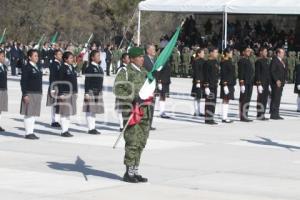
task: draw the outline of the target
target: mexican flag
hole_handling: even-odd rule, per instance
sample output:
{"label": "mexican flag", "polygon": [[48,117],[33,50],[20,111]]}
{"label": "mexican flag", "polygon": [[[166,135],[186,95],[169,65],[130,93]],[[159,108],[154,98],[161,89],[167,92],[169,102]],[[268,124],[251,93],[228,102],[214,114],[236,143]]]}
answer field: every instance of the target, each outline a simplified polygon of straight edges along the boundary
{"label": "mexican flag", "polygon": [[57,32],[52,36],[51,41],[50,43],[53,44],[57,42],[58,36],[58,32]]}
{"label": "mexican flag", "polygon": [[177,29],[173,36],[164,49],[160,54],[155,63],[151,71],[147,73],[147,78],[144,84],[139,92],[139,95],[142,100],[146,100],[152,97],[156,87],[156,81],[153,75],[155,71],[161,71],[163,67],[166,63],[170,57],[175,46],[177,42],[180,32],[182,28],[183,23]]}
{"label": "mexican flag", "polygon": [[1,37],[0,38],[0,43],[3,43],[5,40],[6,28],[5,28],[3,32]]}

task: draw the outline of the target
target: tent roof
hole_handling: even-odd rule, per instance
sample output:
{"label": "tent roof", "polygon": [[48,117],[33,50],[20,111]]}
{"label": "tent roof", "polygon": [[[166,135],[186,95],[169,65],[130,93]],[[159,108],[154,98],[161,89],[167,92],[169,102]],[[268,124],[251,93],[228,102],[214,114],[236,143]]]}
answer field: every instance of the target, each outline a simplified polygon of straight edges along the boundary
{"label": "tent roof", "polygon": [[300,14],[300,0],[147,0],[139,3],[139,10],[144,11],[149,11],[172,12],[182,12],[205,13],[221,13],[225,12],[239,14],[282,14],[295,15]]}

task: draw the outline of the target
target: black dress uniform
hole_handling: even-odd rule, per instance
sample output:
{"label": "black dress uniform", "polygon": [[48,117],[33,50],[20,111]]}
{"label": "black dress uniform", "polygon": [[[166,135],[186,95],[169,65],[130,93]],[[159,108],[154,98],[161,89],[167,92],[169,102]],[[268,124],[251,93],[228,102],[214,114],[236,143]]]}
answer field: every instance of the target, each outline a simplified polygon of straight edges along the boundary
{"label": "black dress uniform", "polygon": [[[191,96],[197,98],[195,99],[199,99],[203,98],[203,86],[202,88],[204,76],[203,73],[203,68],[205,61],[205,60],[201,58],[199,59],[195,59],[192,63],[192,71],[193,83],[191,92]],[[197,84],[200,84],[201,87],[199,88],[197,88]]]}
{"label": "black dress uniform", "polygon": [[[0,63],[0,115],[2,111],[3,112],[9,111],[8,110],[8,103],[7,86],[7,68],[4,64]],[[5,130],[1,127],[0,128],[0,132]]]}
{"label": "black dress uniform", "polygon": [[300,112],[300,64],[298,64],[297,66],[296,64],[295,71],[295,86],[294,90],[295,94],[298,94],[297,101],[297,112]]}
{"label": "black dress uniform", "polygon": [[251,63],[249,59],[245,57],[244,57],[240,59],[238,63],[238,77],[240,82],[240,86],[244,86],[246,88],[245,89],[244,93],[240,92],[240,97],[239,101],[240,105],[239,104],[240,110],[240,120],[249,122],[248,115],[249,108],[252,95],[254,79],[254,70]]}
{"label": "black dress uniform", "polygon": [[96,63],[92,63],[86,68],[85,73],[85,94],[89,94],[90,100],[84,102],[83,112],[90,112],[96,114],[100,114],[104,113],[103,98],[102,89],[103,91],[103,79],[104,73],[100,65],[97,65]]}
{"label": "black dress uniform", "polygon": [[270,76],[270,69],[269,60],[266,58],[261,58],[257,60],[255,64],[255,84],[259,87],[261,86],[263,89],[262,93],[259,93],[258,91],[257,102],[257,118],[260,119],[265,119],[264,115],[266,111],[266,108],[269,94]]}
{"label": "black dress uniform", "polygon": [[[281,98],[283,90],[287,76],[287,67],[286,67],[284,62],[277,57],[274,57],[272,60],[270,67],[271,73],[271,86],[272,90],[271,95],[271,105],[270,107],[271,119],[282,119],[279,114],[279,110],[280,106]],[[278,80],[281,81],[281,85],[279,88],[276,83]]]}
{"label": "black dress uniform", "polygon": [[171,66],[169,60],[165,65],[161,71],[157,72],[157,82],[158,84],[162,84],[162,89],[158,91],[160,97],[164,98],[169,97],[169,87],[171,83]]}
{"label": "black dress uniform", "polygon": [[43,68],[49,68],[50,66],[50,53],[49,49],[43,48],[42,47],[41,54],[41,58],[43,66]]}
{"label": "black dress uniform", "polygon": [[[234,91],[235,91],[234,87],[236,84],[235,66],[234,65],[231,59],[227,59],[229,60],[222,60],[222,62],[220,64],[220,87],[221,85],[220,98],[223,99],[230,100],[234,100]],[[225,94],[224,89],[225,86],[227,86],[229,90],[229,94]]]}
{"label": "black dress uniform", "polygon": [[210,90],[210,94],[208,95],[205,94],[205,122],[209,124],[215,124],[214,119],[215,109],[216,105],[217,93],[218,84],[219,76],[219,68],[218,61],[216,60],[207,60],[204,64],[203,70],[204,74],[204,87],[208,87]]}

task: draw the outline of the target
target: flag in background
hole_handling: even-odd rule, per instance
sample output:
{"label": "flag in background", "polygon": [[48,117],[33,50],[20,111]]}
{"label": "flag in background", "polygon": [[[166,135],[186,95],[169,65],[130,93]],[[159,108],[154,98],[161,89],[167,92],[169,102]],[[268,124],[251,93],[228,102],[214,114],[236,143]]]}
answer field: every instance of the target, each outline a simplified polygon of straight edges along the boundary
{"label": "flag in background", "polygon": [[179,26],[171,39],[163,50],[158,57],[151,71],[147,73],[147,78],[144,84],[139,92],[139,95],[141,99],[146,100],[152,97],[156,87],[156,81],[153,75],[155,73],[154,72],[162,70],[162,69],[166,63],[169,59],[176,44],[183,24],[182,22],[181,26]]}
{"label": "flag in background", "polygon": [[3,43],[5,40],[6,28],[5,28],[0,39],[0,43]]}
{"label": "flag in background", "polygon": [[58,32],[56,32],[52,37],[50,43],[53,44],[57,42],[58,36]]}

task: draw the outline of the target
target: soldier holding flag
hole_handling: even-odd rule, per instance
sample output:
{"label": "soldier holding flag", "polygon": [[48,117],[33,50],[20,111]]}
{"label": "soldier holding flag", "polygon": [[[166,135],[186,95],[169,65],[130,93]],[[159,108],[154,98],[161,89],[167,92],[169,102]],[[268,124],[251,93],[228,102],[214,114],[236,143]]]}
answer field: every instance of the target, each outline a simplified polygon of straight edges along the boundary
{"label": "soldier holding flag", "polygon": [[117,100],[119,101],[122,108],[122,114],[125,121],[128,125],[125,129],[124,135],[125,143],[125,152],[124,163],[126,166],[126,172],[124,175],[123,180],[126,182],[136,183],[141,182],[147,182],[147,179],[138,174],[138,168],[140,164],[141,155],[146,145],[149,134],[151,113],[150,109],[150,105],[152,102],[152,100],[148,101],[143,101],[139,96],[139,92],[143,85],[146,79],[145,79],[147,72],[143,67],[144,63],[144,49],[136,47],[132,47],[129,51],[130,60],[130,64],[126,67],[127,71],[123,70],[119,72],[115,80],[114,90]]}

